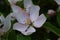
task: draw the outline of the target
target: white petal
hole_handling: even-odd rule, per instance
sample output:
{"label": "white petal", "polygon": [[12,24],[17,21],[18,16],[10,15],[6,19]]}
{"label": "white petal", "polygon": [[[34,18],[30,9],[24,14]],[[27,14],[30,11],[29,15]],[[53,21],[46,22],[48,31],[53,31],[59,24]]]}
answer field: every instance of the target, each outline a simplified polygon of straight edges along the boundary
{"label": "white petal", "polygon": [[41,26],[45,23],[46,19],[46,16],[45,18],[44,14],[41,14],[37,19],[37,20],[33,22],[35,23],[33,23],[36,28],[38,28],[43,27]]}
{"label": "white petal", "polygon": [[20,7],[16,5],[12,5],[11,7],[13,12],[16,13],[20,13],[21,12],[21,8]]}
{"label": "white petal", "polygon": [[59,6],[60,4],[60,0],[54,0],[56,1]]}
{"label": "white petal", "polygon": [[1,23],[4,23],[5,18],[4,17],[2,14],[0,17]]}
{"label": "white petal", "polygon": [[20,23],[15,23],[13,27],[13,29],[21,32],[26,30],[28,26],[25,25]]}
{"label": "white petal", "polygon": [[3,31],[4,30],[6,32],[10,29],[11,25],[11,16],[9,14],[4,21]]}
{"label": "white petal", "polygon": [[33,5],[30,9],[30,15],[31,21],[35,21],[39,15],[39,13],[40,7],[35,5]]}
{"label": "white petal", "polygon": [[15,5],[12,6],[12,7],[14,14],[15,18],[19,21],[18,22],[24,23],[22,24],[25,24],[26,18],[30,17],[29,16],[24,10],[19,7]]}
{"label": "white petal", "polygon": [[30,35],[35,32],[37,31],[31,26],[29,26],[31,27],[26,30],[28,31],[22,31],[21,33],[25,35]]}
{"label": "white petal", "polygon": [[21,0],[8,0],[10,4],[16,4],[17,1],[23,1]]}
{"label": "white petal", "polygon": [[27,0],[29,1],[25,0],[24,1],[24,6],[26,9],[32,6],[33,5],[32,0]]}

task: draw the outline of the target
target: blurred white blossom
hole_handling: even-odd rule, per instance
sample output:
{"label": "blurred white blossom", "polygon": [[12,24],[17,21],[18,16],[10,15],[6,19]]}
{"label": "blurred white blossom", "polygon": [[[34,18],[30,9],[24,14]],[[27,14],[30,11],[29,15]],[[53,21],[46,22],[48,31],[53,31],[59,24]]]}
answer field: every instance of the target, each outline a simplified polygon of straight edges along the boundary
{"label": "blurred white blossom", "polygon": [[59,38],[56,40],[60,40],[60,36]]}
{"label": "blurred white blossom", "polygon": [[[0,16],[0,21],[2,22],[0,23],[1,25],[0,25],[0,37],[4,32],[7,32],[10,28],[11,27],[11,16],[9,15],[5,18],[3,15]],[[2,27],[1,27],[2,26]]]}

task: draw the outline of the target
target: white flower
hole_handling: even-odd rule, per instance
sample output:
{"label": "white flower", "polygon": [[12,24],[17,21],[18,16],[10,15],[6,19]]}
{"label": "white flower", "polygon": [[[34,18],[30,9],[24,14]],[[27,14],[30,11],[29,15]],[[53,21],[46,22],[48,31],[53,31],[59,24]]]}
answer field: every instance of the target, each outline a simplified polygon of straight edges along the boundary
{"label": "white flower", "polygon": [[[13,10],[12,16],[15,17],[17,20],[19,22],[14,24],[13,29],[16,30],[20,31],[21,33],[25,35],[29,35],[33,33],[36,32],[35,28],[34,27],[39,28],[42,27],[42,26],[45,22],[46,21],[46,17],[44,16],[44,14],[42,14],[39,16],[39,10],[40,10],[39,6],[37,6],[32,4],[32,1],[31,0],[24,0],[24,6],[26,8],[26,11],[20,8],[19,6],[14,5],[12,6],[12,10]],[[33,27],[33,26],[35,26]],[[26,3],[25,3],[26,2]]]}
{"label": "white flower", "polygon": [[[3,15],[1,15],[0,18],[1,24],[0,22],[1,25],[0,25],[1,29],[0,27],[0,36],[5,32],[6,32],[10,29],[11,25],[11,16],[9,14],[5,19]],[[1,26],[2,25],[3,25],[2,28]]]}
{"label": "white flower", "polygon": [[58,5],[60,5],[60,0],[55,0]]}

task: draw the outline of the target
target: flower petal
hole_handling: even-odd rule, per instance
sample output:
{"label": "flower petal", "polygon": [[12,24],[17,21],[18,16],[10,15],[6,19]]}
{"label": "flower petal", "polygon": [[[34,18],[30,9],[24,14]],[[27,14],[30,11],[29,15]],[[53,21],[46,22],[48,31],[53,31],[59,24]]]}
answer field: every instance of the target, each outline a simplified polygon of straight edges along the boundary
{"label": "flower petal", "polygon": [[10,4],[16,4],[17,1],[23,1],[21,0],[8,0]]}
{"label": "flower petal", "polygon": [[60,0],[54,0],[56,1],[59,6],[60,4]]}
{"label": "flower petal", "polygon": [[4,17],[2,14],[0,17],[1,23],[4,23],[5,18]]}
{"label": "flower petal", "polygon": [[14,13],[10,13],[9,15],[11,16],[11,20],[14,21],[15,20],[14,15]]}
{"label": "flower petal", "polygon": [[25,0],[24,1],[24,6],[26,9],[27,12],[32,5],[33,5],[32,0],[27,0],[29,1]]}
{"label": "flower petal", "polygon": [[42,14],[36,19],[38,20],[34,21],[33,25],[37,28],[43,27],[41,26],[45,23],[46,19],[47,18],[43,15],[45,14]]}
{"label": "flower petal", "polygon": [[20,6],[13,5],[12,7],[14,15],[13,13],[13,15],[17,20],[17,21],[22,23],[25,24],[26,18],[30,17],[29,16],[26,12],[19,7]]}
{"label": "flower petal", "polygon": [[26,30],[28,26],[25,25],[20,23],[15,23],[13,27],[13,29],[21,32]]}
{"label": "flower petal", "polygon": [[21,33],[25,35],[30,35],[35,32],[37,31],[31,26],[26,30],[28,31],[22,31]]}
{"label": "flower petal", "polygon": [[31,5],[30,11],[30,15],[31,21],[35,21],[39,15],[39,13],[40,7],[35,5],[33,5],[32,7]]}
{"label": "flower petal", "polygon": [[10,29],[11,25],[11,16],[9,14],[4,21],[3,31],[4,30],[6,32]]}

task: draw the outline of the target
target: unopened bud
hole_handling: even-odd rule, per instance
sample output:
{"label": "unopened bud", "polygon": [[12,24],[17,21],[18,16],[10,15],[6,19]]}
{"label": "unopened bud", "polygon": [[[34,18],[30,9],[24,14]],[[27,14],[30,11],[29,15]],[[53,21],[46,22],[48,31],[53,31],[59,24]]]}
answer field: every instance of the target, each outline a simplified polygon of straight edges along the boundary
{"label": "unopened bud", "polygon": [[48,11],[48,15],[50,16],[54,16],[55,15],[55,11],[51,9],[49,10]]}

